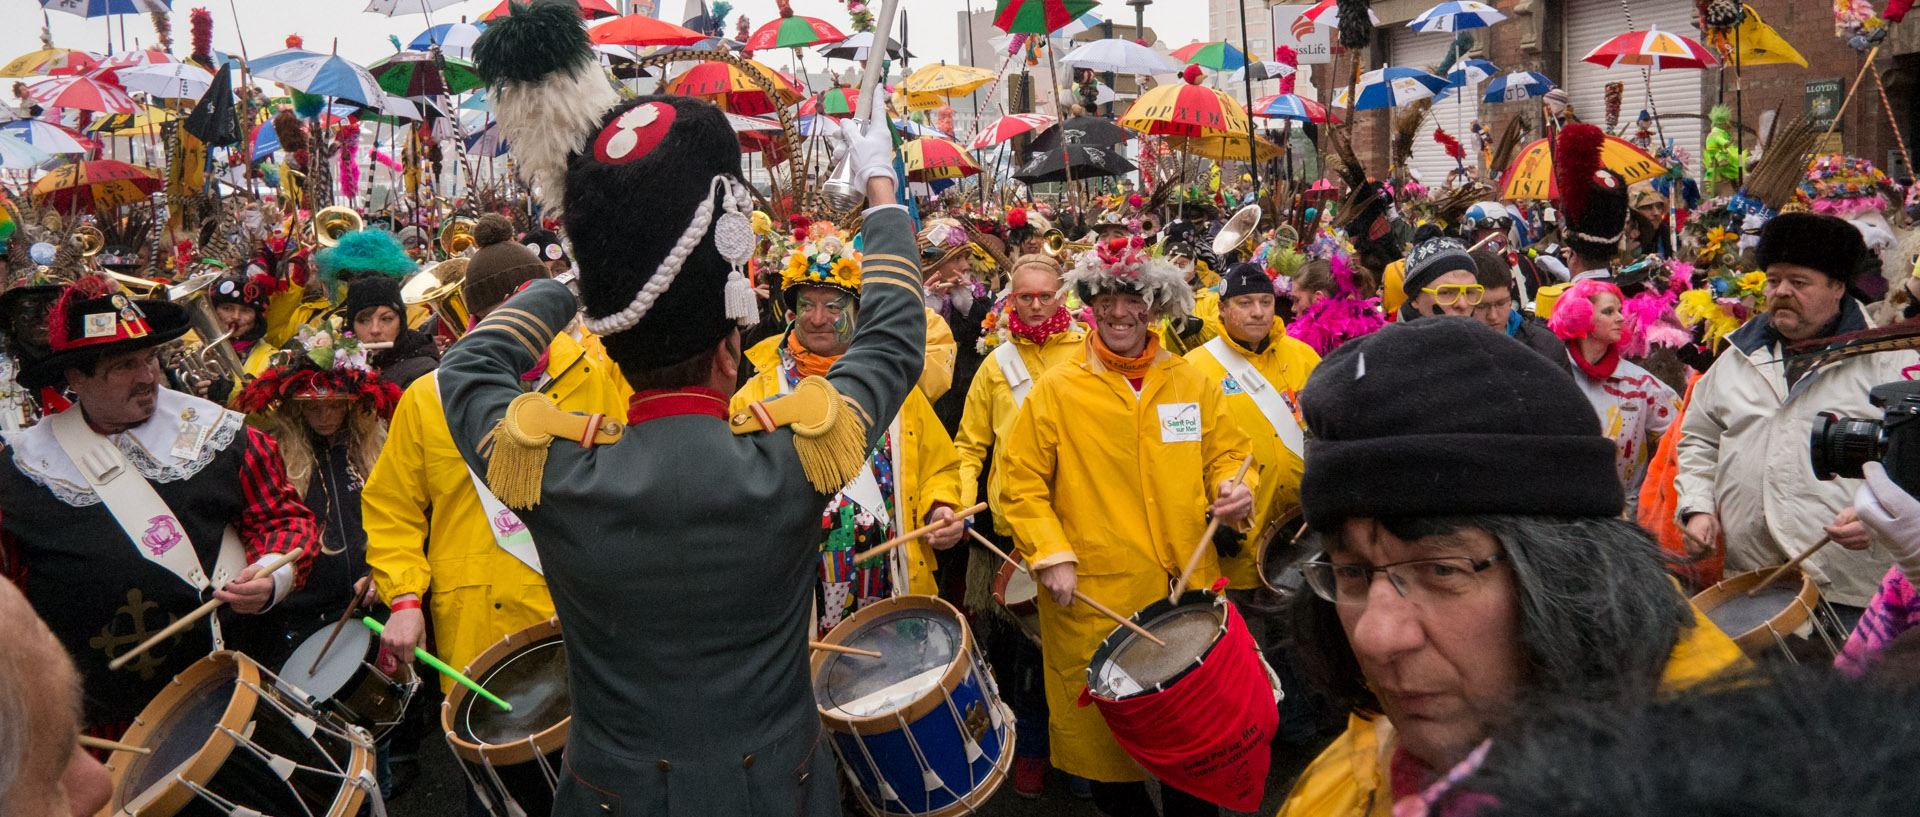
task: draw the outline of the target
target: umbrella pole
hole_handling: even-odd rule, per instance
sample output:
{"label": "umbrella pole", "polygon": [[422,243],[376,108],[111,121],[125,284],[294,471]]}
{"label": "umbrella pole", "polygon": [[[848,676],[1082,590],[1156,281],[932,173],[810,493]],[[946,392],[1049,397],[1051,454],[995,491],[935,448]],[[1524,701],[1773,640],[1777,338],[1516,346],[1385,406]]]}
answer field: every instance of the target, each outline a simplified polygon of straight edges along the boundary
{"label": "umbrella pole", "polygon": [[1248,161],[1252,178],[1253,191],[1257,199],[1260,183],[1260,171],[1257,159],[1257,144],[1255,140],[1255,130],[1251,113],[1253,98],[1252,91],[1254,83],[1251,68],[1245,4],[1245,0],[1235,0],[1238,8],[1243,57],[1243,92],[1248,128]]}
{"label": "umbrella pole", "polygon": [[1067,147],[1064,123],[1068,120],[1064,113],[1064,106],[1061,98],[1053,47],[1046,35],[1042,34],[1042,44],[1047,48],[1047,53],[1050,77],[1056,104],[1056,111],[1061,124],[1061,149],[1063,160],[1063,167],[1066,182],[1073,182],[1070,155]]}

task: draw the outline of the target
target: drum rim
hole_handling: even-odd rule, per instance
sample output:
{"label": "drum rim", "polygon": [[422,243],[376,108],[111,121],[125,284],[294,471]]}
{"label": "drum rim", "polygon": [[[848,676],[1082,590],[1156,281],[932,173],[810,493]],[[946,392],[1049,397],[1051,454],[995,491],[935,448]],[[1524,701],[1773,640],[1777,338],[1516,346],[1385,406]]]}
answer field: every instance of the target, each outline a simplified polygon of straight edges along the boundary
{"label": "drum rim", "polygon": [[[1012,612],[1017,616],[1030,615],[1037,612],[1037,590],[1035,598],[1009,604],[1005,597],[1006,590],[1016,572],[1022,568],[1003,560],[995,574],[991,595],[995,602]],[[1016,606],[1025,608],[1025,612],[1017,611]],[[1036,579],[1035,584],[1037,589],[1038,584]]]}
{"label": "drum rim", "polygon": [[[1789,604],[1779,612],[1752,628],[1739,634],[1725,633],[1746,654],[1753,655],[1771,646],[1774,632],[1787,633],[1798,629],[1809,620],[1813,608],[1819,603],[1820,597],[1817,584],[1796,566],[1783,573],[1781,580],[1799,579],[1800,586],[1793,596],[1800,604]],[[1689,602],[1711,623],[1710,611],[1734,596],[1750,590],[1766,575],[1776,570],[1779,566],[1770,566],[1729,576],[1692,597]]]}
{"label": "drum rim", "polygon": [[[1120,647],[1135,640],[1144,640],[1129,628],[1118,625],[1096,648],[1087,662],[1085,691],[1093,699],[1111,702],[1131,700],[1166,690],[1186,677],[1203,664],[1223,640],[1230,625],[1231,611],[1223,614],[1213,639],[1193,661],[1169,678],[1154,685],[1145,686],[1138,692],[1118,697],[1109,697],[1094,691],[1094,665],[1109,660]],[[1129,619],[1144,628],[1152,621],[1185,607],[1203,604],[1213,608],[1227,608],[1231,605],[1224,595],[1201,589],[1185,591],[1175,603],[1170,604],[1162,597],[1136,613]]]}
{"label": "drum rim", "polygon": [[1008,777],[1014,757],[1013,747],[1017,742],[1017,723],[1013,712],[1004,702],[996,699],[993,704],[1003,708],[1002,717],[1005,723],[1006,734],[1002,741],[1002,752],[992,767],[972,793],[984,793],[976,802],[969,802],[969,798],[964,796],[949,805],[924,813],[890,811],[874,803],[859,785],[852,786],[852,790],[860,801],[875,813],[885,817],[956,817],[973,814],[993,796]]}
{"label": "drum rim", "polygon": [[1292,520],[1301,518],[1303,514],[1303,507],[1296,504],[1291,510],[1279,517],[1272,523],[1275,527],[1274,534],[1263,539],[1257,543],[1253,567],[1263,586],[1277,593],[1287,594],[1293,591],[1277,586],[1271,581],[1265,568],[1266,556],[1273,541],[1278,538],[1279,530],[1283,528]]}
{"label": "drum rim", "polygon": [[[973,638],[970,626],[952,605],[937,597],[921,595],[906,595],[886,599],[859,610],[837,625],[821,640],[825,643],[840,645],[863,624],[875,618],[903,610],[930,610],[950,616],[960,626],[961,642],[953,660],[947,666],[939,685],[927,690],[911,703],[900,709],[867,717],[851,717],[833,714],[816,702],[815,707],[826,727],[840,733],[863,735],[885,734],[899,729],[898,717],[910,725],[944,705],[944,695],[957,688],[963,679],[977,667],[984,671],[984,663],[975,660]],[[810,655],[809,692],[812,696],[817,687],[820,670],[831,654],[816,650]]]}
{"label": "drum rim", "polygon": [[[455,727],[456,713],[474,693],[464,685],[456,683],[443,701],[440,720],[446,740],[457,757],[469,762],[508,765],[533,761],[536,755],[543,756],[564,747],[570,727],[571,714],[553,725],[524,739],[508,744],[479,744],[460,737]],[[555,639],[565,642],[557,616],[508,634],[478,655],[461,672],[471,678],[483,676],[485,672],[528,646]]]}
{"label": "drum rim", "polygon": [[[312,633],[295,645],[293,652],[274,674],[275,680],[291,686],[316,702],[329,700],[345,691],[347,687],[353,685],[353,679],[360,674],[357,670],[349,674],[344,684],[329,695],[323,696],[296,683],[288,677],[287,669],[299,655],[300,650],[310,642],[319,641],[324,645],[332,635],[333,627],[325,627]],[[367,638],[358,663],[371,666],[380,649],[380,638],[369,629],[357,627],[351,630],[357,634],[366,632]],[[403,670],[407,664],[399,664]],[[348,630],[342,629],[341,634],[345,634]]]}
{"label": "drum rim", "polygon": [[[141,711],[120,742],[143,747],[164,716],[184,702],[187,694],[226,666],[231,664],[237,683],[218,724],[238,733],[252,720],[259,696],[254,688],[262,688],[260,666],[249,657],[237,651],[215,651],[175,675]],[[196,796],[183,780],[204,786],[228,759],[235,745],[227,731],[216,728],[176,774],[171,775],[140,792],[126,792],[127,778],[140,756],[124,750],[113,752],[106,762],[114,795],[103,813],[172,814],[187,806]],[[130,807],[146,795],[158,789],[158,793],[135,810]]]}

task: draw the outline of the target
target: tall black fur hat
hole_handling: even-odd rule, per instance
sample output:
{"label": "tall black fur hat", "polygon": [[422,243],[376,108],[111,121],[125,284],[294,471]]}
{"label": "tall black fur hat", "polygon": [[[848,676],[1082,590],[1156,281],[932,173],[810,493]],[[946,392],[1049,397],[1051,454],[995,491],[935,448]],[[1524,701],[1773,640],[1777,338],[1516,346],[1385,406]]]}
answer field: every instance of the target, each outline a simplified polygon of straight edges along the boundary
{"label": "tall black fur hat", "polygon": [[1811,213],[1785,213],[1770,219],[1762,230],[1756,250],[1757,265],[1762,272],[1774,263],[1792,263],[1818,270],[1834,280],[1850,284],[1859,272],[1862,260],[1869,254],[1859,229],[1845,220],[1835,216]]}

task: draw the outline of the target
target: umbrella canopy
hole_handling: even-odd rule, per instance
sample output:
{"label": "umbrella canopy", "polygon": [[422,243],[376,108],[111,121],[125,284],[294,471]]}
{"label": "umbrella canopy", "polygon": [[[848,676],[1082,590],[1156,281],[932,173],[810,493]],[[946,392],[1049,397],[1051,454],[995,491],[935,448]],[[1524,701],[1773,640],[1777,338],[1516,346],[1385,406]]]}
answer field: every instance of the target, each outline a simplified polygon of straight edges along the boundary
{"label": "umbrella canopy", "polygon": [[98,142],[70,129],[48,121],[28,119],[0,124],[0,133],[5,133],[49,154],[83,154],[99,148]]}
{"label": "umbrella canopy", "polygon": [[947,139],[935,137],[923,137],[905,143],[902,147],[902,160],[909,180],[922,182],[938,179],[960,178],[980,173],[981,169],[961,146]]}
{"label": "umbrella canopy", "polygon": [[40,81],[29,87],[29,98],[46,106],[110,113],[132,113],[140,108],[121,87],[90,77],[77,77],[69,76]]}
{"label": "umbrella canopy", "polygon": [[[1560,198],[1553,170],[1552,150],[1547,139],[1540,139],[1523,146],[1515,159],[1501,176],[1497,198],[1505,200],[1550,200]],[[1604,137],[1601,152],[1601,161],[1603,166],[1621,175],[1628,185],[1660,176],[1667,169],[1637,146],[1623,139],[1609,135]]]}
{"label": "umbrella canopy", "polygon": [[1234,71],[1229,78],[1232,82],[1247,82],[1250,76],[1253,81],[1276,79],[1296,74],[1297,68],[1274,62],[1256,61]]}
{"label": "umbrella canopy", "polygon": [[801,116],[825,115],[834,118],[850,116],[856,111],[860,93],[857,89],[844,87],[834,87],[813,96],[802,102],[798,111]]}
{"label": "umbrella canopy", "polygon": [[53,158],[51,154],[19,138],[8,132],[0,131],[0,167],[18,169],[27,169],[39,166]]}
{"label": "umbrella canopy", "polygon": [[776,121],[727,113],[725,115],[730,125],[736,134],[748,132],[772,132],[781,130],[781,124]]}
{"label": "umbrella canopy", "polygon": [[213,74],[193,63],[171,62],[173,63],[138,66],[118,70],[119,83],[127,90],[147,93],[151,96],[164,99],[197,99],[204,95],[213,82]]}
{"label": "umbrella canopy", "polygon": [[158,49],[146,48],[113,55],[99,63],[86,75],[108,83],[122,85],[120,74],[124,70],[141,67],[174,64],[181,62],[166,52]]}
{"label": "umbrella canopy", "polygon": [[1793,64],[1804,68],[1809,66],[1807,60],[1769,25],[1765,23],[1754,9],[1748,5],[1741,23],[1736,26],[1731,37],[1720,29],[1710,32],[1709,41],[1720,53],[1729,55],[1729,62],[1743,67],[1776,64]]}
{"label": "umbrella canopy", "polygon": [[1147,134],[1197,136],[1248,131],[1249,123],[1245,108],[1223,92],[1191,82],[1184,82],[1155,87],[1138,98],[1119,121],[1119,126]]}
{"label": "umbrella canopy", "polygon": [[1534,72],[1517,72],[1494,79],[1488,86],[1482,101],[1489,103],[1498,103],[1542,96],[1556,87],[1551,79],[1542,74]]}
{"label": "umbrella canopy", "polygon": [[411,50],[425,51],[437,44],[445,54],[470,60],[472,47],[486,27],[484,22],[435,24],[414,37],[406,47]]}
{"label": "umbrella canopy", "polygon": [[1093,9],[1097,4],[1097,0],[998,0],[993,26],[1009,33],[1022,33],[1046,35],[1061,29]]}
{"label": "umbrella canopy", "polygon": [[1097,40],[1078,46],[1059,60],[1061,64],[1082,69],[1137,75],[1159,75],[1180,73],[1180,64],[1134,41],[1116,38]]}
{"label": "umbrella canopy", "polygon": [[[1254,117],[1279,118],[1305,122],[1325,123],[1329,121],[1330,116],[1327,110],[1314,100],[1295,94],[1280,94],[1256,99],[1250,112]],[[1337,116],[1332,116],[1331,121],[1338,124],[1341,120]]]}
{"label": "umbrella canopy", "polygon": [[164,182],[147,168],[111,160],[77,162],[57,168],[36,182],[31,188],[33,198],[63,211],[90,210],[98,211],[146,200],[147,195],[163,188]]}
{"label": "umbrella canopy", "polygon": [[471,126],[464,143],[469,154],[482,157],[497,157],[506,155],[509,146],[497,121],[486,121],[481,127],[475,128]]}
{"label": "umbrella canopy", "polygon": [[695,96],[714,102],[728,112],[749,116],[769,114],[780,108],[801,101],[801,94],[784,76],[757,62],[748,61],[762,72],[775,86],[771,91],[763,90],[747,73],[730,63],[717,61],[701,62],[679,75],[667,79],[660,84],[659,92]]}
{"label": "umbrella canopy", "polygon": [[[1200,137],[1190,137],[1176,136],[1167,138],[1166,143],[1171,150],[1217,161],[1246,161],[1249,157],[1248,137],[1244,132]],[[1269,161],[1282,155],[1282,147],[1264,138],[1256,137],[1253,142],[1256,161]]]}
{"label": "umbrella canopy", "polygon": [[281,83],[304,93],[348,100],[364,105],[375,105],[385,92],[378,81],[367,69],[337,56],[298,49],[285,49],[253,60],[250,67],[254,77]]}
{"label": "umbrella canopy", "polygon": [[432,54],[424,51],[402,51],[368,66],[367,71],[375,77],[381,89],[390,94],[405,97],[421,97],[460,93],[482,87],[484,83],[473,63],[446,55],[444,68],[437,66]]}
{"label": "umbrella canopy", "polygon": [[[583,19],[596,19],[619,16],[619,12],[606,0],[571,0],[579,5]],[[481,21],[491,21],[498,17],[505,16],[509,13],[509,4],[517,0],[502,0],[497,6],[481,16]]]}
{"label": "umbrella canopy", "polygon": [[[857,32],[839,41],[818,49],[818,53],[827,58],[857,61],[864,61],[872,46],[873,34],[869,32]],[[896,60],[913,57],[912,52],[903,48],[897,39],[889,38],[886,52],[889,58]]]}
{"label": "umbrella canopy", "polygon": [[968,144],[969,148],[975,150],[984,149],[1007,141],[1021,134],[1035,131],[1049,126],[1055,121],[1054,117],[1041,114],[1022,113],[1002,116],[978,133]]}
{"label": "umbrella canopy", "polygon": [[1104,117],[1088,115],[1071,118],[1059,126],[1049,127],[1039,132],[1027,147],[1029,152],[1056,149],[1063,143],[1108,146],[1119,145],[1134,137],[1133,133]]}
{"label": "umbrella canopy", "polygon": [[162,125],[167,122],[175,121],[178,117],[175,113],[158,107],[146,106],[143,110],[132,114],[117,114],[96,119],[88,129],[92,133],[117,134],[142,133],[157,133]]}
{"label": "umbrella canopy", "polygon": [[1631,31],[1608,40],[1583,57],[1581,61],[1607,67],[1627,66],[1648,68],[1655,70],[1675,68],[1700,69],[1720,64],[1711,52],[1698,42],[1679,34],[1651,27],[1644,31]]}
{"label": "umbrella canopy", "polygon": [[589,39],[594,43],[608,45],[652,46],[657,45],[690,45],[707,39],[704,35],[687,28],[641,14],[633,14],[599,24],[589,30]]}
{"label": "umbrella canopy", "polygon": [[1462,0],[1457,2],[1444,2],[1417,15],[1408,25],[1417,31],[1426,32],[1450,32],[1489,26],[1506,19],[1506,16],[1487,3]]}
{"label": "umbrella canopy", "polygon": [[1171,53],[1171,58],[1192,65],[1196,65],[1216,71],[1230,70],[1244,67],[1247,62],[1246,53],[1226,42],[1199,42],[1190,44]]}
{"label": "umbrella canopy", "polygon": [[1475,85],[1497,74],[1499,70],[1493,63],[1482,59],[1467,59],[1457,63],[1447,76],[1449,89]]}
{"label": "umbrella canopy", "polygon": [[1070,144],[1036,154],[1012,175],[1016,180],[1029,184],[1034,184],[1093,178],[1122,176],[1137,169],[1133,163],[1109,148],[1095,145]]}
{"label": "umbrella canopy", "polygon": [[794,15],[780,17],[756,29],[748,38],[742,48],[742,53],[751,54],[756,51],[780,48],[799,48],[845,40],[848,36],[826,21],[812,17]]}
{"label": "umbrella canopy", "polygon": [[368,6],[362,11],[368,13],[377,13],[390,17],[419,13],[423,14],[462,2],[464,0],[369,0]]}
{"label": "umbrella canopy", "polygon": [[98,64],[99,58],[85,51],[55,48],[38,50],[21,55],[11,60],[0,68],[0,77],[21,77],[41,75],[56,76],[82,74],[93,69]]}
{"label": "umbrella canopy", "polygon": [[[1315,6],[1301,13],[1297,19],[1304,19],[1315,25],[1338,29],[1339,25],[1337,6],[1337,0],[1321,0]],[[1371,24],[1379,27],[1380,21],[1377,15],[1369,8],[1367,13]]]}
{"label": "umbrella canopy", "polygon": [[948,97],[963,96],[997,78],[997,73],[990,69],[942,63],[925,65],[911,74],[901,84],[908,96],[926,94]]}
{"label": "umbrella canopy", "polygon": [[43,9],[59,11],[87,18],[91,18],[111,15],[165,13],[169,12],[171,0],[41,0],[40,4]]}
{"label": "umbrella canopy", "polygon": [[1356,110],[1365,110],[1406,105],[1432,96],[1448,86],[1446,79],[1418,69],[1404,67],[1390,66],[1363,74],[1358,85],[1342,91],[1334,104]]}

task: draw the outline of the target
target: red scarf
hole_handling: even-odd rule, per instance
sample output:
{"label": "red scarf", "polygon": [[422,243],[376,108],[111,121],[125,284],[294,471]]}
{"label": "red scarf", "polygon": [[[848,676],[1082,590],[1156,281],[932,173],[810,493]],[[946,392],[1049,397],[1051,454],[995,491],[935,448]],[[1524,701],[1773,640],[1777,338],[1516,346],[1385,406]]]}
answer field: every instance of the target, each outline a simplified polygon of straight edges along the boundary
{"label": "red scarf", "polygon": [[1619,344],[1611,344],[1599,362],[1590,364],[1579,350],[1578,341],[1570,344],[1571,356],[1577,367],[1594,381],[1604,381],[1612,376],[1620,360]]}
{"label": "red scarf", "polygon": [[1006,311],[1009,317],[1008,328],[1011,335],[1028,341],[1037,346],[1041,345],[1051,336],[1067,329],[1071,323],[1071,314],[1062,306],[1054,313],[1037,326],[1030,326],[1022,322],[1016,310],[1010,308]]}
{"label": "red scarf", "polygon": [[838,360],[840,356],[825,356],[807,350],[798,339],[797,334],[789,332],[787,339],[786,350],[793,363],[797,375],[802,378],[812,376],[824,376],[833,363]]}

